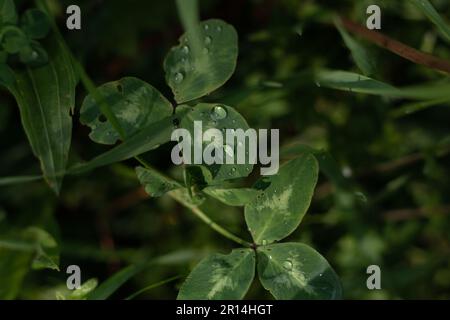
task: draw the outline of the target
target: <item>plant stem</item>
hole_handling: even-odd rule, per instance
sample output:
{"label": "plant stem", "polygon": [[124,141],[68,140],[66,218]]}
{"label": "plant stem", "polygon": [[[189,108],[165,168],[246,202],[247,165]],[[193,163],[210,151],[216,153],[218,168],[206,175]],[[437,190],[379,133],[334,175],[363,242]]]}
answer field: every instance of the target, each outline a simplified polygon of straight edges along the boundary
{"label": "plant stem", "polygon": [[375,44],[417,64],[423,65],[433,69],[448,73],[450,73],[450,64],[448,61],[420,51],[413,48],[401,42],[391,38],[379,32],[371,30],[359,25],[348,19],[342,18],[343,26],[349,31],[358,35]]}
{"label": "plant stem", "polygon": [[194,205],[187,200],[181,196],[175,191],[168,193],[172,198],[187,208],[191,210],[192,213],[214,230],[223,236],[245,247],[252,247],[252,244],[248,242],[233,234],[216,223],[208,216],[197,206]]}
{"label": "plant stem", "polygon": [[178,275],[165,280],[159,282],[148,286],[132,294],[126,298],[124,299],[127,300],[131,300],[143,293],[150,290],[158,287],[176,280],[182,278],[180,277],[184,277],[182,275]]}

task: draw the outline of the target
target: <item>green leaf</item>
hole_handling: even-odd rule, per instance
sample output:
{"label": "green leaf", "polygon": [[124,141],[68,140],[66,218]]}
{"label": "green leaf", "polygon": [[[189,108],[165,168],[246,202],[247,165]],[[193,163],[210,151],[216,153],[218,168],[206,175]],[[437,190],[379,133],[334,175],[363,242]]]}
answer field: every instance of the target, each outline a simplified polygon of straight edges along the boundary
{"label": "green leaf", "polygon": [[340,20],[336,20],[335,24],[344,41],[346,46],[350,49],[352,56],[355,62],[358,67],[365,75],[369,75],[373,74],[376,69],[375,59],[371,53],[364,46],[359,43],[343,28]]}
{"label": "green leaf", "polygon": [[428,0],[410,0],[415,6],[419,8],[438,29],[441,34],[446,41],[450,43],[450,27],[439,14],[433,6]]}
{"label": "green leaf", "polygon": [[46,231],[38,227],[29,227],[23,230],[13,230],[9,227],[10,232],[0,238],[0,277],[1,281],[0,290],[0,299],[13,299],[18,295],[24,278],[31,268],[38,269],[49,268],[47,269],[58,270],[59,260],[59,251],[58,246],[54,238]]}
{"label": "green leaf", "polygon": [[144,270],[146,268],[157,265],[176,264],[185,263],[195,257],[197,254],[191,251],[184,250],[182,251],[178,251],[153,259],[149,261],[134,265],[131,265],[119,271],[102,283],[88,295],[88,300],[104,300],[108,298],[119,288],[126,282],[133,277]]}
{"label": "green leaf", "polygon": [[0,0],[0,25],[11,24],[17,24],[18,18],[15,5],[13,0]]}
{"label": "green leaf", "polygon": [[421,100],[448,98],[448,93],[450,90],[450,83],[446,81],[439,82],[401,88],[397,88],[385,83],[373,79],[359,74],[343,71],[321,70],[316,75],[316,82],[318,86],[331,88],[350,92],[377,95],[393,98],[403,98]]}
{"label": "green leaf", "polygon": [[132,277],[143,270],[145,266],[143,263],[139,265],[132,265],[125,268],[121,270],[115,274],[107,280],[101,284],[93,291],[91,293],[88,297],[89,300],[102,300],[106,299],[111,295],[127,281]]}
{"label": "green leaf", "polygon": [[29,269],[29,267],[33,259],[33,251],[28,251],[16,250],[3,247],[0,240],[0,277],[1,281],[0,290],[0,299],[5,300],[15,299],[19,292],[23,281]]}
{"label": "green leaf", "polygon": [[44,230],[40,228],[36,227],[30,227],[23,231],[23,237],[28,240],[32,241],[36,247],[36,254],[32,263],[32,268],[37,270],[44,269],[59,270],[59,249],[56,241],[51,234]]}
{"label": "green leaf", "polygon": [[2,44],[5,51],[10,54],[15,54],[20,52],[24,48],[29,46],[30,42],[28,38],[22,30],[16,27],[12,26],[7,26],[3,32],[3,36],[1,39]]}
{"label": "green leaf", "polygon": [[173,122],[182,117],[185,113],[181,112],[176,116],[172,116],[152,124],[145,128],[144,128],[121,144],[85,163],[76,164],[67,171],[71,174],[80,174],[104,166],[130,159],[144,153],[155,149],[162,144],[169,142],[173,129]]}
{"label": "green leaf", "polygon": [[257,267],[259,278],[262,284],[275,298],[280,300],[303,299],[340,299],[342,295],[342,288],[338,277],[324,257],[307,245],[299,243],[282,243],[261,247],[257,249],[258,264]]}
{"label": "green leaf", "polygon": [[[170,102],[162,96],[158,90],[145,82],[136,78],[128,77],[117,81],[107,83],[99,87],[97,90],[98,95],[109,105],[119,124],[124,131],[126,137],[130,137],[142,129],[152,124],[172,115],[173,108]],[[88,125],[91,129],[90,138],[97,143],[108,144],[114,144],[120,139],[120,135],[114,128],[109,121],[105,120],[94,96],[88,95],[85,99],[81,108],[80,120],[82,124]]]}
{"label": "green leaf", "polygon": [[93,278],[88,280],[82,284],[79,288],[73,291],[69,294],[67,298],[73,300],[79,300],[86,299],[89,294],[97,287],[98,283],[97,279]]}
{"label": "green leaf", "polygon": [[179,183],[174,180],[167,177],[155,170],[141,167],[137,167],[136,170],[137,176],[141,184],[145,187],[145,191],[152,197],[158,197],[163,195],[168,192],[183,187]]}
{"label": "green leaf", "polygon": [[249,160],[247,155],[245,155],[245,164],[226,164],[226,155],[233,156],[234,163],[237,163],[238,155],[238,141],[234,140],[234,149],[231,145],[227,144],[225,132],[226,129],[241,129],[245,132],[249,127],[245,119],[233,108],[225,105],[200,103],[192,109],[184,105],[177,108],[177,112],[189,110],[189,114],[180,121],[179,126],[189,131],[192,139],[191,162],[193,164],[195,160],[194,146],[195,147],[194,139],[201,139],[200,135],[194,133],[195,122],[201,122],[203,134],[210,129],[217,129],[222,133],[224,141],[214,140],[214,142],[207,141],[203,141],[202,153],[208,145],[214,145],[218,148],[222,148],[223,152],[222,159],[223,164],[204,165],[212,174],[214,182],[229,180],[248,176],[253,171],[253,164],[248,164]]}
{"label": "green leaf", "polygon": [[202,190],[210,196],[228,205],[233,206],[243,206],[251,202],[258,194],[258,190],[253,189],[249,188],[235,188],[213,187],[208,187]]}
{"label": "green leaf", "polygon": [[44,66],[32,69],[28,68],[24,71],[18,73],[15,84],[7,87],[15,97],[20,109],[22,123],[34,153],[40,160],[43,173],[52,189],[58,194],[66,166],[71,142],[72,120],[70,113],[75,104],[75,89],[77,81],[73,70],[71,57],[64,45],[60,40],[53,36],[47,43],[47,49],[49,53],[49,63]]}
{"label": "green leaf", "polygon": [[194,269],[187,278],[180,290],[177,299],[182,300],[234,300],[243,299],[251,284],[254,278],[255,266],[255,255],[253,249],[237,249],[232,251],[229,255],[217,254],[210,255],[202,260]]}
{"label": "green leaf", "polygon": [[175,276],[169,278],[150,285],[145,287],[146,288],[141,289],[134,293],[128,296],[125,300],[131,300],[140,295],[143,293],[161,286],[168,283],[172,282],[182,277],[180,276]]}
{"label": "green leaf", "polygon": [[15,76],[14,72],[8,65],[4,63],[0,63],[0,85],[5,86],[9,86],[13,84],[15,80]]}
{"label": "green leaf", "polygon": [[283,239],[293,232],[299,225],[302,219],[310,205],[314,190],[318,177],[318,166],[317,161],[312,154],[306,154],[290,161],[281,167],[278,174],[260,179],[254,187],[262,190],[257,197],[245,206],[245,217],[247,224],[255,242],[258,244],[266,244]]}
{"label": "green leaf", "polygon": [[47,15],[42,11],[38,9],[28,9],[23,15],[21,19],[21,27],[24,32],[32,39],[41,39],[46,37],[50,30],[51,26],[50,21]]}
{"label": "green leaf", "polygon": [[220,20],[208,20],[200,23],[200,27],[194,29],[198,31],[189,30],[179,39],[179,45],[171,49],[164,62],[164,69],[166,73],[166,80],[175,95],[175,99],[178,103],[182,103],[202,97],[210,93],[223,85],[233,74],[236,66],[238,51],[237,33],[232,26]]}
{"label": "green leaf", "polygon": [[4,177],[0,178],[0,186],[7,186],[12,185],[19,184],[36,181],[43,179],[43,176],[41,175],[38,175],[34,176],[22,176]]}

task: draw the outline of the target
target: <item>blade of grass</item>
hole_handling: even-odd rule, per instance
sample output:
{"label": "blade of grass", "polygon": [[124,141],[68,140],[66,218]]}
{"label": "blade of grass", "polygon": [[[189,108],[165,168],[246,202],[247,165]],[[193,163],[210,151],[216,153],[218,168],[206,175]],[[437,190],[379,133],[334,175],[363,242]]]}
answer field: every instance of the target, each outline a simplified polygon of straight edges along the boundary
{"label": "blade of grass", "polygon": [[132,294],[126,298],[124,299],[127,300],[131,300],[143,293],[147,291],[151,290],[166,284],[174,281],[183,277],[182,275],[178,275],[156,283],[148,286]]}

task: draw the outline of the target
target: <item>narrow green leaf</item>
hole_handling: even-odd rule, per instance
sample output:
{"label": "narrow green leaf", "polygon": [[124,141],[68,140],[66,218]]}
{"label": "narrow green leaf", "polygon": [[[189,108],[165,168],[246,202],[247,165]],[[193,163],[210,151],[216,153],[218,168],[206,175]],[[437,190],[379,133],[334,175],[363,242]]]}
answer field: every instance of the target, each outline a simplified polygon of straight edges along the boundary
{"label": "narrow green leaf", "polygon": [[0,186],[6,186],[18,184],[22,184],[23,183],[37,181],[43,179],[43,176],[41,175],[38,175],[34,176],[25,176],[5,177],[1,177],[0,180]]}
{"label": "narrow green leaf", "polygon": [[439,14],[433,6],[430,1],[426,0],[410,0],[415,6],[419,8],[438,29],[441,34],[446,41],[450,43],[450,27]]}
{"label": "narrow green leaf", "polygon": [[175,100],[179,103],[187,102],[204,96],[221,87],[233,74],[236,66],[238,51],[238,37],[234,28],[223,21],[214,19],[202,22],[192,30],[188,30],[179,40],[179,45],[171,49],[164,62],[164,69],[166,73],[166,81],[171,88],[175,96]]}
{"label": "narrow green leaf", "polygon": [[127,297],[125,300],[131,300],[145,292],[156,288],[168,283],[172,282],[182,277],[180,276],[175,276],[162,281],[161,281],[145,287],[146,288],[141,289]]}
{"label": "narrow green leaf", "polygon": [[15,80],[15,75],[13,70],[5,63],[0,63],[0,86],[8,86],[13,85],[13,84]]}
{"label": "narrow green leaf", "polygon": [[158,197],[163,195],[170,191],[183,187],[178,182],[163,175],[155,170],[141,167],[137,167],[136,170],[137,176],[141,184],[145,187],[145,191],[152,197]]}
{"label": "narrow green leaf", "polygon": [[203,192],[220,201],[227,205],[234,206],[244,206],[252,201],[258,194],[258,190],[253,189],[249,188],[235,188],[213,187],[208,187],[203,189]]}
{"label": "narrow green leaf", "polygon": [[448,98],[448,93],[450,90],[450,83],[446,81],[426,84],[401,88],[397,88],[390,85],[359,74],[343,71],[321,70],[316,75],[316,82],[318,86],[331,88],[350,92],[377,95],[393,98],[402,98],[418,100],[441,99]]}
{"label": "narrow green leaf", "polygon": [[345,43],[345,44],[349,49],[355,62],[358,67],[365,75],[369,75],[373,74],[376,69],[375,59],[371,53],[361,44],[356,41],[342,26],[340,20],[336,20],[335,24]]}
{"label": "narrow green leaf", "polygon": [[425,110],[432,107],[439,106],[445,106],[443,105],[450,106],[450,98],[444,98],[442,99],[430,100],[411,103],[404,105],[393,110],[389,114],[389,116],[395,119],[411,115],[417,112]]}
{"label": "narrow green leaf", "polygon": [[176,0],[178,14],[182,23],[184,30],[190,32],[195,35],[194,39],[197,39],[199,36],[199,15],[198,0]]}
{"label": "narrow green leaf", "polygon": [[[107,83],[97,88],[97,93],[111,109],[124,133],[126,138],[130,137],[142,129],[165,118],[170,117],[173,112],[173,108],[170,102],[162,96],[158,90],[145,82],[136,78],[129,77],[116,81]],[[81,108],[80,120],[82,124],[88,125],[91,129],[90,138],[97,143],[108,144],[113,144],[122,138],[111,124],[103,115],[100,107],[97,103],[97,99],[92,95],[88,95],[85,99]]]}
{"label": "narrow green leaf", "polygon": [[146,268],[155,265],[180,264],[193,259],[198,253],[187,250],[174,252],[142,263],[141,264],[131,265],[119,271],[102,283],[88,295],[88,300],[104,300],[108,298],[119,288],[126,282],[137,274],[141,272]]}
{"label": "narrow green leaf", "polygon": [[34,153],[40,160],[42,169],[47,181],[55,192],[59,192],[62,180],[61,173],[65,171],[71,142],[72,120],[69,111],[75,107],[75,96],[76,78],[72,66],[71,58],[64,45],[54,35],[47,42],[47,49],[50,59],[47,65],[35,69],[28,68],[24,71],[17,74],[15,85],[7,86],[15,97],[20,109],[22,123]]}
{"label": "narrow green leaf", "polygon": [[307,245],[299,243],[281,243],[258,248],[257,252],[258,262],[257,268],[260,281],[265,288],[270,291],[275,298],[280,300],[303,299],[340,299],[342,295],[342,288],[338,277],[324,257]]}
{"label": "narrow green leaf", "polygon": [[0,0],[0,25],[9,24],[17,24],[18,18],[15,5],[13,0]]}
{"label": "narrow green leaf", "polygon": [[33,259],[33,253],[29,251],[20,251],[3,248],[0,244],[0,277],[1,281],[0,290],[0,299],[7,300],[15,299],[19,292],[23,281],[29,269],[30,264]]}
{"label": "narrow green leaf", "polygon": [[106,281],[101,284],[93,291],[91,293],[88,297],[89,300],[102,300],[106,299],[111,295],[127,281],[132,277],[143,270],[146,264],[142,264],[140,265],[132,265],[125,268],[121,270],[115,274]]}
{"label": "narrow green leaf", "polygon": [[256,183],[255,188],[261,189],[260,194],[253,200],[245,206],[245,217],[247,224],[255,242],[258,244],[267,244],[281,240],[293,232],[299,225],[310,205],[314,190],[318,177],[318,166],[317,161],[313,155],[309,154],[304,154],[297,158],[288,162],[280,168],[278,174],[262,178]]}
{"label": "narrow green leaf", "polygon": [[[214,139],[214,141],[203,141],[201,153],[207,150],[206,148],[214,146],[223,151],[221,156],[216,154],[217,159],[222,159],[223,164],[217,164],[205,165],[211,173],[215,182],[239,178],[248,176],[253,171],[253,164],[248,164],[249,160],[248,155],[245,155],[245,164],[237,164],[238,154],[238,141],[234,138],[234,149],[230,141],[226,141],[226,129],[242,129],[245,133],[249,127],[245,119],[233,108],[225,105],[200,103],[192,109],[187,106],[181,106],[177,108],[177,112],[185,112],[185,110],[190,110],[186,117],[183,117],[179,124],[180,128],[186,129],[190,134],[192,140],[191,161],[193,165],[195,161],[195,146],[202,137],[199,133],[195,132],[195,122],[200,123],[204,138],[208,136],[204,134],[210,129],[218,129],[222,135],[223,139]],[[226,164],[226,159],[227,155],[234,158],[233,164]],[[194,139],[198,139],[195,144]],[[197,155],[201,156],[198,152]]]}
{"label": "narrow green leaf", "polygon": [[169,142],[173,129],[173,122],[183,116],[183,112],[181,112],[176,116],[169,117],[148,126],[129,138],[124,142],[104,153],[85,163],[75,165],[69,169],[69,174],[77,174],[90,171],[96,168],[123,161],[132,158],[149,151],[153,150],[163,144]]}
{"label": "narrow green leaf", "polygon": [[249,288],[254,278],[255,266],[255,252],[251,249],[237,249],[232,251],[229,255],[215,254],[209,256],[205,258],[198,264],[187,278],[180,290],[177,299],[182,300],[236,300],[243,299]]}

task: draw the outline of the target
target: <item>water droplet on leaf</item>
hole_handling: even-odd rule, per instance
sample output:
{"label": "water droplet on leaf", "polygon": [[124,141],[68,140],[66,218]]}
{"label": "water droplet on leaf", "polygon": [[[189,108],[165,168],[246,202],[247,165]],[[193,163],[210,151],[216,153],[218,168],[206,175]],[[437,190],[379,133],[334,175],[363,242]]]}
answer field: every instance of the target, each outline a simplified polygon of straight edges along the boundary
{"label": "water droplet on leaf", "polygon": [[174,82],[175,81],[177,83],[181,83],[183,81],[184,77],[185,76],[181,73],[179,72],[175,74]]}
{"label": "water droplet on leaf", "polygon": [[188,54],[190,50],[188,46],[183,46],[182,49],[182,53],[187,54]]}
{"label": "water droplet on leaf", "polygon": [[284,262],[283,261],[283,266],[285,269],[289,271],[292,270],[293,266],[292,262],[288,260]]}
{"label": "water droplet on leaf", "polygon": [[212,110],[210,115],[212,120],[221,120],[226,118],[227,116],[227,112],[225,108],[219,105],[215,106],[214,106]]}

